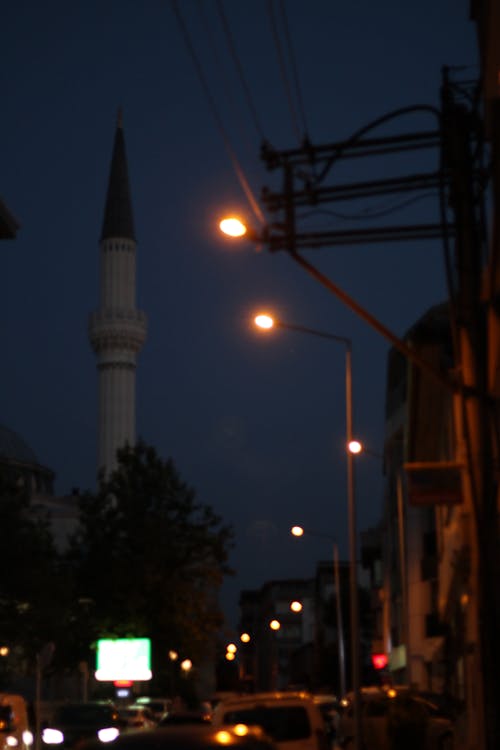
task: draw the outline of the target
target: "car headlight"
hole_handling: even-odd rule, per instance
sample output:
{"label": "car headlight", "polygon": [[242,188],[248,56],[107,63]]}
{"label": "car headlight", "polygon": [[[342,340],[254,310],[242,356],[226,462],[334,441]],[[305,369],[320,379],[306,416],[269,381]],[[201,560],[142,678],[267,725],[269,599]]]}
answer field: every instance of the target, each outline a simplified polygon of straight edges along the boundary
{"label": "car headlight", "polygon": [[22,734],[23,742],[28,746],[32,746],[34,738],[32,732],[28,730],[24,730]]}
{"label": "car headlight", "polygon": [[118,737],[120,733],[118,728],[114,727],[107,728],[103,728],[98,731],[97,735],[100,741],[104,743],[110,742],[114,740]]}
{"label": "car headlight", "polygon": [[19,743],[18,744],[18,739],[13,735],[8,735],[6,738],[6,743],[8,747],[17,747]]}
{"label": "car headlight", "polygon": [[51,728],[45,728],[42,733],[42,741],[47,744],[59,744],[63,743],[64,739],[64,735],[60,730]]}

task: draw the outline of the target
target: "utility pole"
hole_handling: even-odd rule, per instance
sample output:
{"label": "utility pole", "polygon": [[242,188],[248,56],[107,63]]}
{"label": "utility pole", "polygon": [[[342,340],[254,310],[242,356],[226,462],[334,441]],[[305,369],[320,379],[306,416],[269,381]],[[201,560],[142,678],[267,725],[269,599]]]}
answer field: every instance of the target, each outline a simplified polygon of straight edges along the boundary
{"label": "utility pole", "polygon": [[[491,249],[488,245],[484,203],[488,170],[485,166],[484,122],[476,82],[452,83],[445,69],[442,92],[442,108],[410,107],[394,111],[372,122],[344,141],[320,145],[305,144],[299,149],[278,151],[266,146],[261,155],[269,170],[283,170],[283,192],[262,191],[262,203],[279,219],[270,224],[261,240],[271,252],[283,250],[402,352],[411,362],[443,383],[459,398],[466,451],[465,506],[472,521],[469,537],[474,618],[467,645],[476,650],[476,670],[470,677],[478,682],[471,727],[479,749],[496,750],[500,745],[500,692],[498,685],[500,614],[500,576],[498,520],[498,478],[494,471],[499,459],[500,346],[497,342],[500,328],[500,234],[497,217]],[[436,371],[300,254],[300,249],[409,240],[418,241],[440,237],[445,243],[455,348],[455,375]],[[302,231],[297,209],[384,195],[414,195],[432,188],[440,193],[441,221],[382,225],[376,222],[370,228],[326,229]],[[436,149],[439,159],[437,169],[345,184],[327,184],[338,160],[381,156],[386,160],[394,154]],[[436,129],[374,138],[371,131],[401,116],[424,111],[435,118]],[[500,216],[500,101],[489,109],[495,205]],[[490,280],[489,292],[485,289],[486,273]]]}
{"label": "utility pole", "polygon": [[456,297],[452,302],[456,317],[458,353],[462,379],[461,399],[463,434],[469,471],[468,498],[472,526],[471,563],[475,600],[473,611],[476,617],[478,660],[476,736],[481,746],[491,750],[499,746],[500,726],[498,715],[499,691],[497,686],[500,655],[498,636],[500,626],[498,586],[498,517],[496,483],[493,461],[493,442],[496,416],[488,386],[488,306],[482,294],[488,249],[485,242],[485,228],[480,216],[482,200],[474,174],[472,145],[481,148],[484,137],[482,121],[477,121],[472,113],[449,96],[450,88],[445,80],[443,103],[443,122],[445,145],[445,164],[450,176],[450,199],[456,219],[455,264],[456,282]]}

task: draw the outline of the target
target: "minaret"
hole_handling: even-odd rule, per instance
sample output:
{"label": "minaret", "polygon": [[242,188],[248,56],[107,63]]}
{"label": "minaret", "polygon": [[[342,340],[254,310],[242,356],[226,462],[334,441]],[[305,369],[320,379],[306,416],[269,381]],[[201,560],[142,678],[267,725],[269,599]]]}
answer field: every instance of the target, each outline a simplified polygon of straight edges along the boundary
{"label": "minaret", "polygon": [[100,244],[100,307],[89,316],[89,339],[97,358],[99,386],[98,470],[103,468],[107,477],[116,466],[116,451],[127,444],[135,446],[135,375],[137,355],[145,340],[147,327],[145,314],[136,308],[136,246],[121,112],[119,112],[114,144]]}

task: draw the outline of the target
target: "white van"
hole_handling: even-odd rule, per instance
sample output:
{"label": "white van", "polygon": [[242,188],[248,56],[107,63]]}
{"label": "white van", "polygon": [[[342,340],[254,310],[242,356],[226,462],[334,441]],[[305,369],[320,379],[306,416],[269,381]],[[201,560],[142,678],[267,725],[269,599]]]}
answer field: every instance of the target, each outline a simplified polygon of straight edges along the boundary
{"label": "white van", "polygon": [[33,744],[33,735],[29,727],[26,701],[21,695],[5,693],[0,693],[0,750],[13,750],[14,747],[18,750],[29,750]]}
{"label": "white van", "polygon": [[318,707],[314,702],[310,694],[303,692],[269,692],[244,695],[237,695],[222,701],[215,707],[212,722],[215,726],[242,724],[260,726],[275,743],[279,750],[327,750],[328,746],[325,723]]}

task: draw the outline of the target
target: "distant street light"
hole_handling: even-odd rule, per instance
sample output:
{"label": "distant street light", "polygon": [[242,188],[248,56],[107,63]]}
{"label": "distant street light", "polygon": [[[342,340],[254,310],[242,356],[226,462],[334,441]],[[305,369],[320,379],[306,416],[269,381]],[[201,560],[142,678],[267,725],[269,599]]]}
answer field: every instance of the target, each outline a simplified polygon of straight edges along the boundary
{"label": "distant street light", "polygon": [[180,666],[183,671],[183,672],[187,673],[192,669],[193,665],[190,659],[185,659],[181,662]]}
{"label": "distant street light", "polygon": [[[354,725],[354,750],[359,750],[361,738],[361,696],[360,675],[361,669],[360,646],[357,559],[357,528],[353,454],[347,447],[353,440],[353,409],[352,386],[352,343],[349,338],[295,324],[285,323],[266,312],[268,329],[274,327],[308,334],[342,344],[345,349],[346,434],[347,479],[349,542],[350,598],[351,630],[352,678]],[[258,320],[262,321],[262,315],[257,315],[254,319],[255,324],[260,327]]]}
{"label": "distant street light", "polygon": [[292,601],[290,604],[290,610],[296,613],[300,613],[302,611],[303,607],[302,603],[298,601]]}
{"label": "distant street light", "polygon": [[348,444],[347,448],[349,452],[353,454],[357,454],[361,453],[364,449],[362,443],[356,440],[351,440]]}
{"label": "distant street light", "polygon": [[281,627],[281,623],[278,620],[274,619],[270,621],[269,625],[270,629],[274,631],[278,631]]}
{"label": "distant street light", "polygon": [[241,634],[240,639],[243,643],[247,643],[250,642],[251,638],[251,636],[247,633],[245,632]]}

